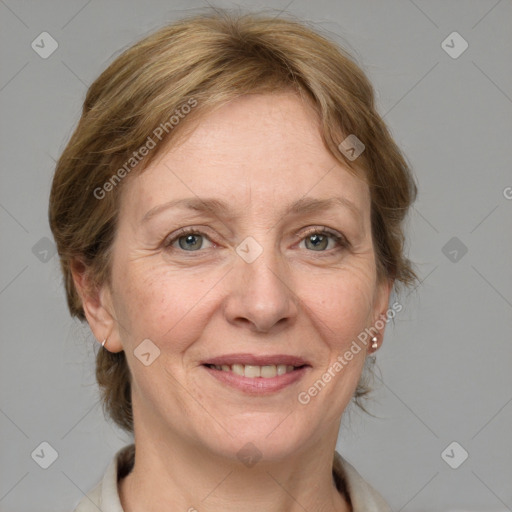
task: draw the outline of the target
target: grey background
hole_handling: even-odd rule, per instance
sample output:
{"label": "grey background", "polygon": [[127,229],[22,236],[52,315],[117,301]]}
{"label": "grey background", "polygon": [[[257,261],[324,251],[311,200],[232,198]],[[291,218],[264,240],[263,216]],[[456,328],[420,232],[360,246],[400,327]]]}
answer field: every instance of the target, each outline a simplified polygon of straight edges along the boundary
{"label": "grey background", "polygon": [[[378,90],[379,109],[413,166],[421,191],[408,223],[410,257],[417,262],[423,285],[405,298],[405,308],[388,328],[378,360],[382,378],[370,407],[376,418],[352,410],[344,419],[337,449],[380,491],[395,511],[512,510],[512,371],[512,274],[511,270],[512,186],[512,69],[511,1],[380,1],[288,0],[272,2],[214,2],[214,6],[231,7],[237,5],[284,10],[310,21],[354,54]],[[1,161],[0,222],[2,237],[0,257],[0,433],[0,512],[67,511],[98,481],[115,451],[131,440],[103,418],[94,377],[94,354],[99,347],[87,328],[68,318],[58,263],[47,224],[47,200],[55,162],[77,122],[87,86],[124,47],[165,23],[206,5],[205,1],[121,0],[40,1],[0,0],[0,139]],[[45,471],[30,456],[44,440],[58,452],[58,459]],[[43,60],[30,45],[45,30],[59,43],[56,52]],[[458,469],[452,469],[440,455],[455,440],[470,454]],[[467,50],[455,60],[440,45],[455,30],[470,44]],[[451,458],[456,461],[461,452],[457,447]]]}

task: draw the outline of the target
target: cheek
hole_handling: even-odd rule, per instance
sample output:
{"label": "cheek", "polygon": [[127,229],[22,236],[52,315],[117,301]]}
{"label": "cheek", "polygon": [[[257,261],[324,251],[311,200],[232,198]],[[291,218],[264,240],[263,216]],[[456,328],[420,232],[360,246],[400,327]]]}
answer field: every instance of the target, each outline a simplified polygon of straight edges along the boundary
{"label": "cheek", "polygon": [[372,273],[370,268],[365,272],[341,271],[318,281],[315,286],[304,286],[304,303],[311,312],[311,316],[316,320],[316,327],[319,331],[324,333],[323,338],[327,340],[332,349],[343,351],[357,336],[361,332],[370,325],[373,299],[373,289],[371,279]]}
{"label": "cheek", "polygon": [[323,344],[323,357],[321,363],[307,384],[302,388],[298,398],[301,407],[306,406],[302,413],[314,417],[321,417],[324,424],[336,423],[352,399],[361,375],[366,357],[366,346],[358,341],[358,336],[370,323],[372,309],[373,291],[371,278],[372,274],[370,266],[365,271],[357,272],[352,269],[331,274],[329,279],[322,280],[322,286],[305,288],[304,303],[314,324],[313,328]]}
{"label": "cheek", "polygon": [[129,328],[129,336],[132,344],[148,337],[158,345],[169,343],[175,352],[182,350],[200,334],[208,317],[211,300],[211,292],[218,278],[211,276],[193,275],[182,270],[172,271],[162,266],[152,265],[149,261],[137,265],[125,265],[126,272],[121,276],[116,311],[121,313],[120,324]]}

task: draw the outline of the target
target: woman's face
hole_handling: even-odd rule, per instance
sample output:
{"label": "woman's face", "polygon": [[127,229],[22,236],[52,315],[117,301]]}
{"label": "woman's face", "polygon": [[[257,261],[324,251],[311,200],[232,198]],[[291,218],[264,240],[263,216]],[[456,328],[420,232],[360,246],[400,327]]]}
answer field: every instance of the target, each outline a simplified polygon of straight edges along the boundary
{"label": "woman's face", "polygon": [[113,317],[108,349],[124,349],[131,372],[136,432],[175,437],[196,447],[224,456],[234,456],[250,442],[270,461],[310,447],[327,438],[335,443],[340,417],[356,388],[367,352],[365,343],[349,362],[343,357],[363,330],[373,325],[388,306],[389,283],[378,284],[370,220],[370,199],[368,185],[348,172],[323,146],[315,114],[291,93],[245,96],[202,118],[190,136],[164,154],[142,174],[130,177],[123,192],[117,235],[113,246],[111,286],[103,297]]}

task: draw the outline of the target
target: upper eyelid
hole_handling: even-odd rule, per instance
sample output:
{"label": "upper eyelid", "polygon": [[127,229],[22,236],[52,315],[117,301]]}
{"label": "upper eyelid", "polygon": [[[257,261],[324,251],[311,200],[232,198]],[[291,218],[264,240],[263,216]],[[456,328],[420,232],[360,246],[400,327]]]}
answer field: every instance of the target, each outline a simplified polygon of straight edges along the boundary
{"label": "upper eyelid", "polygon": [[336,237],[347,238],[343,234],[337,230],[330,228],[326,226],[314,226],[306,228],[305,233],[298,233],[294,236],[300,237],[304,237],[314,233],[321,233]]}

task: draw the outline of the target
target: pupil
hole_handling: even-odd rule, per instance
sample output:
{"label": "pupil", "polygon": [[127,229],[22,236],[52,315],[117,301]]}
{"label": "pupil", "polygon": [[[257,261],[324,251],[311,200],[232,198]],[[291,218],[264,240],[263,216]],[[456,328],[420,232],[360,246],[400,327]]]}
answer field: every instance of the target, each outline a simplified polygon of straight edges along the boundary
{"label": "pupil", "polygon": [[323,249],[327,247],[326,243],[328,239],[324,235],[315,234],[310,236],[308,241],[309,241],[311,245],[314,250]]}
{"label": "pupil", "polygon": [[200,236],[195,235],[191,234],[192,235],[187,235],[183,237],[181,237],[179,243],[181,248],[187,250],[198,248],[201,245]]}

